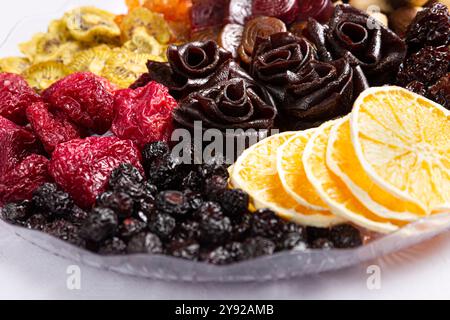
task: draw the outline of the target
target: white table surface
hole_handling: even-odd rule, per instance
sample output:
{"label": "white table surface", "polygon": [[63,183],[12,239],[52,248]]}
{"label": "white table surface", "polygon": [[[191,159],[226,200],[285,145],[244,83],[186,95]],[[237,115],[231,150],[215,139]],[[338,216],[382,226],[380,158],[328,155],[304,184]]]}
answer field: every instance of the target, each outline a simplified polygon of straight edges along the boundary
{"label": "white table surface", "polygon": [[[375,261],[336,272],[323,274],[317,276],[276,282],[248,284],[232,284],[228,285],[173,283],[146,280],[129,277],[81,266],[81,290],[67,290],[67,267],[73,264],[69,261],[50,255],[11,235],[0,235],[0,299],[227,299],[401,299],[405,298],[424,299],[450,299],[450,232],[426,243]],[[4,38],[17,21],[25,16],[55,12],[62,7],[65,1],[61,0],[14,0],[4,1],[0,16],[0,39]],[[366,283],[368,278],[367,267],[375,264],[381,267],[381,285],[379,290],[369,290]],[[119,12],[124,11],[123,0],[80,0],[81,4],[93,4]],[[14,48],[10,46],[0,50],[0,56],[14,54]],[[37,30],[37,26],[35,30],[26,31],[23,40]]]}

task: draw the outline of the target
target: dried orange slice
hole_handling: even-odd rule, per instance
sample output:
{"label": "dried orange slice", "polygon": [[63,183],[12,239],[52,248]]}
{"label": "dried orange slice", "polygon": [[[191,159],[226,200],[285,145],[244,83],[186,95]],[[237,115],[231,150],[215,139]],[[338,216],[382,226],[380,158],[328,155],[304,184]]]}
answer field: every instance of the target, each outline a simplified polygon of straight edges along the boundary
{"label": "dried orange slice", "polygon": [[333,213],[343,218],[347,219],[360,226],[376,232],[385,233],[393,232],[406,223],[382,218],[369,211],[364,205],[357,200],[345,185],[326,165],[326,157],[328,141],[332,127],[337,123],[334,120],[326,123],[319,127],[307,144],[303,156],[303,163],[308,180],[314,187],[322,199],[329,207]]}
{"label": "dried orange slice", "polygon": [[316,129],[309,129],[311,130],[301,131],[288,140],[278,149],[277,156],[277,167],[280,179],[286,192],[296,200],[300,204],[314,210],[325,211],[329,210],[327,205],[320,197],[314,188],[307,179],[302,160],[303,153],[307,143],[313,135]]}
{"label": "dried orange slice", "polygon": [[402,88],[392,86],[367,89],[356,101],[351,118],[351,133],[353,145],[357,156],[362,166],[372,181],[387,192],[399,198],[416,203],[421,206],[430,214],[434,208],[450,207],[450,111],[435,103],[421,96]]}
{"label": "dried orange slice", "polygon": [[247,192],[251,196],[255,209],[268,208],[274,211],[281,217],[287,220],[310,226],[321,227],[327,227],[343,222],[344,220],[333,215],[327,211],[319,211],[311,209],[301,205],[285,191],[277,171],[277,149],[291,138],[295,136],[295,132],[288,132],[269,137],[254,145],[245,151],[238,159],[233,167],[231,174],[231,183],[234,187],[239,188]]}
{"label": "dried orange slice", "polygon": [[371,211],[383,218],[410,221],[414,221],[426,215],[426,212],[418,205],[413,202],[403,200],[387,192],[374,183],[370,179],[356,156],[351,139],[350,122],[347,117],[334,125],[331,131],[328,143],[327,156],[327,164],[330,170],[343,181],[355,197]]}

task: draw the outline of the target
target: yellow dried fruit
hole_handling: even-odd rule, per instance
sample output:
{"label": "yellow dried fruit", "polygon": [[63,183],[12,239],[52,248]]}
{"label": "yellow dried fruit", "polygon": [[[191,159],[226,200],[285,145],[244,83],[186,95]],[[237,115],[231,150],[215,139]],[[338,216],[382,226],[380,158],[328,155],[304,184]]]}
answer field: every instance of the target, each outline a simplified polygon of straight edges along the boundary
{"label": "yellow dried fruit", "polygon": [[120,27],[122,31],[122,36],[124,41],[127,41],[131,39],[136,28],[145,27],[147,33],[155,38],[159,42],[163,44],[167,44],[170,40],[171,34],[169,27],[162,14],[152,12],[145,8],[140,7],[131,11],[128,15],[124,17],[122,23]]}
{"label": "yellow dried fruit", "polygon": [[147,54],[137,53],[124,49],[116,49],[111,52],[110,58],[108,59],[102,72],[102,76],[103,76],[120,87],[124,88],[128,87],[137,80],[139,76],[148,71],[146,65],[149,60],[158,61],[162,61],[161,57],[154,56]]}
{"label": "yellow dried fruit", "polygon": [[32,87],[38,91],[44,90],[57,81],[71,73],[71,70],[62,63],[60,62],[50,61],[36,64],[24,71],[23,75],[31,87]]}
{"label": "yellow dried fruit", "polygon": [[88,71],[100,75],[102,72],[108,59],[110,58],[112,50],[106,45],[101,45],[96,47],[81,51],[74,56],[72,61],[69,65],[70,69],[74,70],[75,72]]}
{"label": "yellow dried fruit", "polygon": [[19,57],[7,57],[5,58],[1,58],[0,61],[0,72],[5,72],[10,73],[21,74],[25,70],[30,67],[31,63],[30,62],[27,58]]}
{"label": "yellow dried fruit", "polygon": [[120,37],[120,29],[115,22],[115,15],[109,12],[93,7],[82,7],[73,10],[66,13],[63,18],[72,37],[79,41],[90,43],[94,42],[97,43],[117,43]]}

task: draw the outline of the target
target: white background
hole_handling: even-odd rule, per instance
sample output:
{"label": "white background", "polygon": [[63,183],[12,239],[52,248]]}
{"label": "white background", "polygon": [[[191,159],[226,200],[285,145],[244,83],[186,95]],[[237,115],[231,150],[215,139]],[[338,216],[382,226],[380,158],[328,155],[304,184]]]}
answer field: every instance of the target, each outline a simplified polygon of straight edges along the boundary
{"label": "white background", "polygon": [[[219,285],[215,284],[193,284],[152,281],[128,277],[81,266],[81,290],[71,291],[66,287],[67,276],[66,271],[71,262],[48,254],[11,235],[0,235],[0,299],[88,299],[92,298],[119,299],[299,299],[393,299],[406,298],[429,299],[450,298],[450,232],[429,242],[402,252],[362,265],[337,272],[322,274],[318,276],[268,283]],[[12,0],[2,2],[0,13],[0,41],[7,36],[9,30],[23,17],[55,12],[54,17],[62,13],[63,0]],[[18,33],[20,39],[15,39],[0,50],[0,56],[13,53],[15,42],[26,39],[35,31],[45,28],[47,17],[36,19],[36,25]],[[381,290],[368,290],[366,283],[368,276],[366,272],[367,267],[372,264],[381,266]],[[124,11],[123,0],[85,0],[76,2],[87,4],[93,4],[119,12]]]}

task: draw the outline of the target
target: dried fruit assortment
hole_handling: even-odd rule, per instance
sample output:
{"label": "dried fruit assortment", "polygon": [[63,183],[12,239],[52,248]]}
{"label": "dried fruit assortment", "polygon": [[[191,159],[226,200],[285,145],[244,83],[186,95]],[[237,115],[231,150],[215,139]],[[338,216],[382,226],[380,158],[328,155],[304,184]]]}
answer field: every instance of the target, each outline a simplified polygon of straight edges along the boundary
{"label": "dried fruit assortment", "polygon": [[[228,0],[126,0],[130,12],[120,16],[92,7],[77,8],[50,23],[47,33],[40,33],[19,47],[25,57],[0,58],[0,217],[13,224],[40,231],[102,255],[141,254],[163,254],[189,260],[224,265],[288,250],[356,248],[371,240],[365,234],[394,232],[411,222],[449,209],[450,197],[450,126],[450,13],[445,5],[436,1]],[[216,152],[209,160],[198,163],[196,141],[187,145],[189,161],[177,153],[172,134],[178,127],[193,134],[199,121],[205,131],[216,128],[227,138],[242,140],[247,148],[229,168],[227,152]],[[270,128],[282,131],[250,146],[250,142],[266,136]],[[379,12],[369,5],[378,4]]]}

